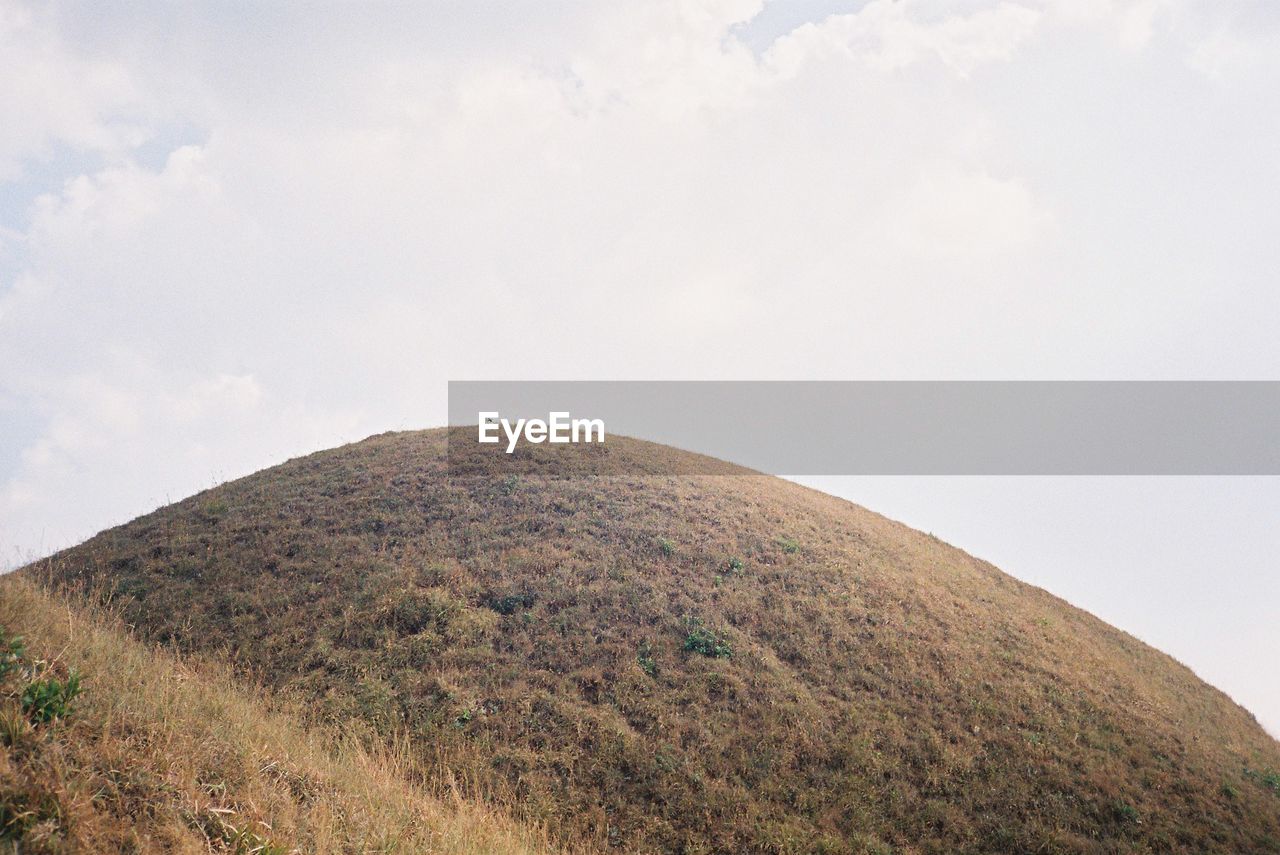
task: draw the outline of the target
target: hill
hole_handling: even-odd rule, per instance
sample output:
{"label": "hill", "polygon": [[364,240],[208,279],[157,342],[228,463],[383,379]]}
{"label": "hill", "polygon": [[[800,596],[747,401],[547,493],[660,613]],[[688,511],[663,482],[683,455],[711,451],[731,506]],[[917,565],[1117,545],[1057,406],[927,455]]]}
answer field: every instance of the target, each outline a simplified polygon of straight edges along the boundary
{"label": "hill", "polygon": [[443,431],[386,435],[296,460],[178,502],[28,568],[24,574],[109,590],[124,617],[148,640],[222,657],[243,674],[306,702],[315,726],[358,721],[380,733],[405,733],[431,780],[453,779],[567,838],[634,852],[1280,852],[1280,748],[1243,709],[1180,664],[1078,609],[938,540],[839,499],[758,474],[664,476],[683,452],[610,437],[609,452],[626,460],[625,475],[560,477],[473,466],[450,478]]}
{"label": "hill", "polygon": [[411,781],[422,774],[403,742],[379,745],[357,728],[321,732],[305,729],[289,708],[269,708],[260,693],[243,685],[215,663],[181,659],[138,642],[106,610],[57,597],[21,578],[0,578],[0,853],[226,852],[241,855],[282,855],[306,852],[436,852],[463,855],[551,852],[544,833],[520,826],[498,809],[455,797],[433,798]]}

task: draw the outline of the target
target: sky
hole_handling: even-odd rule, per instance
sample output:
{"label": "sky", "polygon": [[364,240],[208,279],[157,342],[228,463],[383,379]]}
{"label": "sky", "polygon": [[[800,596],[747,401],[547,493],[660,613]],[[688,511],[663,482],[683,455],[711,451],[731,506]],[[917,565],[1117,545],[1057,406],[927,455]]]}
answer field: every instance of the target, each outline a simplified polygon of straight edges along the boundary
{"label": "sky", "polygon": [[[1267,0],[723,0],[634,3],[0,3],[0,442],[0,561],[12,566],[214,484],[297,455],[382,431],[442,424],[448,379],[1280,379],[1278,203],[1280,188],[1280,8]],[[1275,479],[844,479],[818,485],[942,537],[1064,597],[1177,656],[1280,732],[1278,576],[1280,488]]]}

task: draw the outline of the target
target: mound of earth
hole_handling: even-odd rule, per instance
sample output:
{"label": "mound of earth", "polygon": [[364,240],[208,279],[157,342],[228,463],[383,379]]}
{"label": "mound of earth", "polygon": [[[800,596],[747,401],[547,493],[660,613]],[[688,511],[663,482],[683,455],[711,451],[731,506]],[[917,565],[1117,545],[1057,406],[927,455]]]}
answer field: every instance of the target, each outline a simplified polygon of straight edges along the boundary
{"label": "mound of earth", "polygon": [[627,464],[617,475],[509,473],[500,464],[447,468],[445,430],[384,435],[286,463],[168,506],[30,567],[26,573],[109,591],[141,635],[187,650],[215,653],[274,688],[305,700],[323,723],[358,717],[391,740],[407,739],[434,775],[504,802],[565,838],[636,852],[1280,852],[1280,747],[1246,711],[1172,659],[1059,599],[928,535],[836,498],[782,480],[723,467],[724,474],[666,475],[690,454],[610,436],[608,452]]}

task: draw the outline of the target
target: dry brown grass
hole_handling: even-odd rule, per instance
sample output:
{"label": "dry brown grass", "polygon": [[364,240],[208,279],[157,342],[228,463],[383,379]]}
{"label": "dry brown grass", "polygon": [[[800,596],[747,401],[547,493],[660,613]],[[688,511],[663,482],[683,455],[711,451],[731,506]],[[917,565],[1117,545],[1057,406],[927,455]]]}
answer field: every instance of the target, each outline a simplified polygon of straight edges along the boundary
{"label": "dry brown grass", "polygon": [[388,740],[370,750],[359,732],[308,732],[284,711],[268,712],[259,694],[245,689],[222,668],[182,660],[139,643],[106,615],[90,616],[83,603],[75,607],[21,578],[0,579],[0,627],[25,639],[29,660],[44,660],[56,674],[73,667],[86,677],[86,688],[66,720],[32,726],[14,698],[21,677],[11,674],[0,697],[0,816],[9,827],[0,838],[0,851],[105,853],[132,852],[342,853],[347,852],[533,853],[549,851],[541,835],[472,800],[431,798],[409,782],[423,777],[414,754],[402,740]]}
{"label": "dry brown grass", "polygon": [[1050,852],[1280,852],[1280,796],[1265,783],[1280,766],[1280,748],[1247,712],[1164,654],[959,550],[852,504],[772,478],[748,475],[670,477],[673,450],[610,437],[608,454],[627,457],[622,476],[563,478],[531,449],[518,476],[475,460],[464,479],[447,477],[443,431],[385,436],[293,461],[160,510],[28,569],[27,573],[110,585],[127,617],[150,639],[220,656],[268,685],[309,699],[314,721],[362,721],[377,732],[401,733],[432,787],[451,776],[566,838],[638,852]]}

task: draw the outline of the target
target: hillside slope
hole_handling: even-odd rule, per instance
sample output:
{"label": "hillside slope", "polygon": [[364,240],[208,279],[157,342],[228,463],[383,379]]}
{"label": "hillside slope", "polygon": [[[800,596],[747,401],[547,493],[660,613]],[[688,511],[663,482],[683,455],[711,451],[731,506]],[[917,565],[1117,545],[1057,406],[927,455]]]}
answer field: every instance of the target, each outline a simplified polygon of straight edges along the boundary
{"label": "hillside slope", "polygon": [[[452,775],[566,836],[635,852],[1280,852],[1280,748],[1244,710],[1173,660],[1062,601],[929,536],[832,497],[766,476],[644,476],[552,478],[477,469],[464,479],[447,477],[443,431],[385,435],[293,461],[211,490],[102,534],[25,572],[111,588],[125,615],[145,636],[190,650],[216,652],[268,684],[308,697],[321,721],[359,719],[390,732],[408,732],[426,768]],[[628,457],[632,470],[669,471],[674,449],[610,438],[611,453]]]}
{"label": "hillside slope", "polygon": [[[286,710],[267,710],[258,696],[215,665],[180,660],[136,641],[106,613],[49,594],[18,577],[0,579],[0,853],[226,852],[241,855],[285,855],[289,853],[439,852],[466,855],[550,852],[543,834],[521,827],[499,811],[462,800],[432,798],[409,782],[418,772],[403,745],[367,748],[357,732],[309,732]],[[66,685],[74,673],[82,691],[68,700],[60,693],[42,695],[53,702],[32,703],[31,683]]]}

